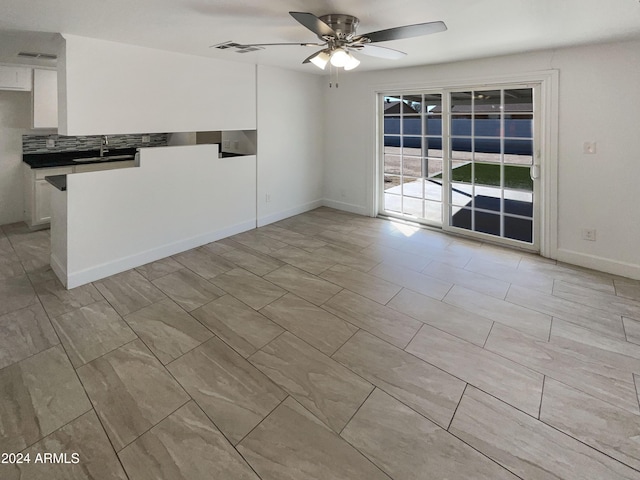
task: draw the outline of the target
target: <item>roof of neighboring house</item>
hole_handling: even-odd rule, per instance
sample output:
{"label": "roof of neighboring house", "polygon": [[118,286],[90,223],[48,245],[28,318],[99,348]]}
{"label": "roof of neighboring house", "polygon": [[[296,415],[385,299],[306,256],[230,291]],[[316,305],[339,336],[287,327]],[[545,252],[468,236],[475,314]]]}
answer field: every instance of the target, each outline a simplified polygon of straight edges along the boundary
{"label": "roof of neighboring house", "polygon": [[384,105],[384,114],[398,114],[403,113],[405,114],[410,113],[414,114],[419,113],[405,102],[397,101],[387,101]]}

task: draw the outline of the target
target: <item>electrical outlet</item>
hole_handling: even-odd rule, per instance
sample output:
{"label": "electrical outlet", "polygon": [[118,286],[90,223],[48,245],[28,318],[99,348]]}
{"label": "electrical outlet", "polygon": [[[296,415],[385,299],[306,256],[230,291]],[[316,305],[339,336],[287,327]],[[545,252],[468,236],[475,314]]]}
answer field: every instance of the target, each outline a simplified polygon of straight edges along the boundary
{"label": "electrical outlet", "polygon": [[223,149],[227,150],[228,149],[230,148],[230,141],[228,140],[224,140],[223,143]]}
{"label": "electrical outlet", "polygon": [[48,138],[46,141],[46,147],[49,148],[54,148],[55,146],[55,139],[51,138]]}
{"label": "electrical outlet", "polygon": [[268,192],[265,196],[265,203],[270,203],[271,199],[271,197],[269,193]]}
{"label": "electrical outlet", "polygon": [[596,152],[596,142],[584,142],[583,147],[583,153],[586,154],[595,154]]}
{"label": "electrical outlet", "polygon": [[142,135],[142,143],[149,143],[150,141],[150,135]]}
{"label": "electrical outlet", "polygon": [[583,240],[592,241],[596,241],[596,230],[594,229],[583,229],[582,232],[582,238]]}

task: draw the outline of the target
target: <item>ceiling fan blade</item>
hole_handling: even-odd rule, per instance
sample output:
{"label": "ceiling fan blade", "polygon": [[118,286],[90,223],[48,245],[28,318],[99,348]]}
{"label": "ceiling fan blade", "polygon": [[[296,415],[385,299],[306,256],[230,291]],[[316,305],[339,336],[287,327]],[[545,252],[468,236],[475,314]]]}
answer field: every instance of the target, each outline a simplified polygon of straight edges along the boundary
{"label": "ceiling fan blade", "polygon": [[373,45],[367,44],[363,44],[357,47],[358,52],[366,55],[380,58],[391,59],[399,59],[407,55],[405,52],[400,51],[384,47]]}
{"label": "ceiling fan blade", "polygon": [[426,35],[440,32],[448,30],[445,23],[441,21],[432,22],[410,25],[408,25],[377,31],[362,35],[362,37],[368,38],[372,43],[403,39]]}
{"label": "ceiling fan blade", "polygon": [[337,36],[336,32],[328,25],[313,14],[304,12],[289,12],[291,16],[304,26],[320,37],[327,36]]}
{"label": "ceiling fan blade", "polygon": [[257,43],[255,44],[240,44],[239,47],[252,47],[273,46],[323,46],[327,43]]}

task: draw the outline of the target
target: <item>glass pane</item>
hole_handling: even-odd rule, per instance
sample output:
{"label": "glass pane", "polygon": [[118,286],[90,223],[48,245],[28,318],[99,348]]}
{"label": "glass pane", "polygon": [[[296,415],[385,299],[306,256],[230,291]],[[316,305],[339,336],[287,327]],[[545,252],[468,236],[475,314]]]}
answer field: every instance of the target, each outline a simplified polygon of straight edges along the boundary
{"label": "glass pane", "polygon": [[384,174],[393,174],[398,175],[401,173],[400,169],[401,161],[401,157],[397,154],[393,154],[385,153],[384,158]]}
{"label": "glass pane", "polygon": [[423,179],[419,178],[415,178],[403,177],[402,181],[403,183],[403,195],[418,198],[423,198]]}
{"label": "glass pane", "polygon": [[422,135],[422,117],[418,116],[414,117],[408,117],[404,116],[402,120],[403,135],[409,135],[418,136]]}
{"label": "glass pane", "polygon": [[403,100],[407,106],[409,106],[411,110],[407,110],[403,113],[411,115],[410,114],[420,113],[422,110],[422,95],[418,94],[419,95],[404,95]]}
{"label": "glass pane", "polygon": [[384,193],[384,209],[387,211],[397,212],[401,212],[401,196],[387,193]]}
{"label": "glass pane", "polygon": [[475,152],[497,154],[501,154],[501,139],[496,139],[474,138],[474,148]]}
{"label": "glass pane", "polygon": [[384,121],[384,133],[388,135],[389,134],[400,134],[400,118],[402,117],[396,116],[385,116]]}
{"label": "glass pane", "polygon": [[451,113],[467,113],[471,112],[472,92],[455,92],[451,94]]}
{"label": "glass pane", "polygon": [[417,149],[418,151],[416,155],[420,155],[422,146],[422,138],[419,136],[402,136],[402,146],[406,148]]}
{"label": "glass pane", "polygon": [[442,138],[424,138],[423,144],[424,146],[424,150],[425,156],[442,158]]}
{"label": "glass pane", "polygon": [[414,177],[423,177],[423,165],[424,159],[417,157],[413,157],[405,156],[403,159],[403,175]]}
{"label": "glass pane", "polygon": [[401,194],[401,188],[400,186],[401,182],[401,178],[398,176],[388,175],[384,175],[384,190],[390,192],[390,193]]}
{"label": "glass pane", "polygon": [[[410,147],[402,148],[401,151],[404,157],[405,156],[420,157],[422,152],[422,150],[420,146],[419,146],[415,148],[414,147]],[[404,140],[412,137],[403,137],[403,141]],[[420,140],[419,137],[418,140]]]}
{"label": "glass pane", "polygon": [[400,147],[401,139],[401,137],[392,135],[384,135],[384,146],[387,147],[387,146]]}
{"label": "glass pane", "polygon": [[403,202],[403,212],[405,215],[409,215],[421,218],[423,217],[423,200],[416,198],[404,197]]}
{"label": "glass pane", "polygon": [[472,139],[468,138],[452,138],[451,143],[451,158],[458,160],[471,160],[472,156],[471,154],[472,146]]}
{"label": "glass pane", "polygon": [[441,202],[442,200],[442,183],[441,179],[429,179],[425,181],[425,198],[429,200]]}
{"label": "glass pane", "polygon": [[504,112],[533,112],[533,89],[529,88],[523,89],[512,89],[504,91]]}
{"label": "glass pane", "polygon": [[504,219],[505,237],[529,243],[533,243],[533,224],[532,220],[516,218],[505,216]]}
{"label": "glass pane", "polygon": [[465,206],[471,207],[472,195],[471,197],[472,190],[472,186],[466,184],[456,183],[452,183],[451,188],[451,204],[453,205],[462,207]]}
{"label": "glass pane", "polygon": [[427,165],[427,176],[431,178],[437,178],[441,180],[442,178],[443,164],[443,160],[439,159],[428,158],[426,161]]}
{"label": "glass pane", "polygon": [[424,105],[423,112],[427,114],[437,114],[442,113],[442,96],[439,94],[425,94],[423,102]]}
{"label": "glass pane", "polygon": [[467,208],[463,208],[459,209],[452,209],[453,214],[451,220],[451,225],[455,227],[471,230],[472,226],[471,219],[472,221],[472,211]]}
{"label": "glass pane", "polygon": [[525,115],[513,114],[505,116],[505,137],[512,137],[533,138],[533,115],[529,114]]}
{"label": "glass pane", "polygon": [[501,90],[486,90],[484,91],[474,91],[474,112],[477,114],[499,114],[501,110]]}
{"label": "glass pane", "polygon": [[474,211],[475,225],[475,231],[490,234],[496,236],[500,236],[500,214],[495,214],[477,211]]}
{"label": "glass pane", "polygon": [[[489,195],[476,195],[474,199],[474,208],[476,209],[485,210],[493,212],[500,213],[501,209],[501,199],[499,196]],[[499,195],[499,191],[495,192]]]}
{"label": "glass pane", "polygon": [[533,140],[516,140],[510,139],[505,141],[505,154],[509,155],[509,157],[505,157],[505,162],[508,163],[522,164],[531,165],[533,150]]}
{"label": "glass pane", "polygon": [[474,135],[482,137],[501,137],[501,120],[499,115],[474,115]]}
{"label": "glass pane", "polygon": [[504,213],[511,214],[531,218],[533,217],[533,210],[532,195],[528,200],[526,195],[517,195],[518,192],[505,191],[504,208]]}
{"label": "glass pane", "polygon": [[417,113],[406,101],[401,101],[399,97],[395,96],[389,96],[385,97],[383,106],[385,115],[413,114]]}
{"label": "glass pane", "polygon": [[425,133],[427,135],[431,135],[438,136],[442,135],[442,115],[433,115],[429,114],[426,118]]}
{"label": "glass pane", "polygon": [[450,177],[451,181],[456,182],[462,182],[471,183],[472,175],[472,163],[468,162],[457,162],[453,161],[452,164],[452,168]]}
{"label": "glass pane", "polygon": [[475,162],[474,167],[474,183],[481,185],[500,187],[501,181],[500,177],[501,175],[501,164],[489,163]]}
{"label": "glass pane", "polygon": [[518,189],[522,190],[533,191],[533,182],[530,177],[530,168],[511,165],[504,165],[504,187],[510,189]]}
{"label": "glass pane", "polygon": [[425,201],[425,214],[424,218],[431,222],[438,223],[438,224],[442,223],[442,204],[438,202]]}
{"label": "glass pane", "polygon": [[472,135],[472,115],[452,115],[451,120],[451,135],[456,136],[468,136]]}

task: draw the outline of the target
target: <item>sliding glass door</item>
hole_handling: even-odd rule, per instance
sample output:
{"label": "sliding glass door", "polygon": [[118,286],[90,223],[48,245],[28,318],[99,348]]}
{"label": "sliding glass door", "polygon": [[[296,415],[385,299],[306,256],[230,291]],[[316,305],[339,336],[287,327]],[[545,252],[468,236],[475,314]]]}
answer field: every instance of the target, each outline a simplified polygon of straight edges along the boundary
{"label": "sliding glass door", "polygon": [[538,197],[539,187],[538,130],[537,86],[515,85],[457,90],[444,90],[415,93],[394,93],[381,95],[382,141],[380,212],[386,215],[408,219],[479,238],[485,238],[534,250],[538,248]]}
{"label": "sliding glass door", "polygon": [[442,224],[442,174],[443,170],[442,127],[442,96],[439,92],[434,94],[396,95],[384,95],[383,100],[383,171],[381,176],[383,181],[383,208],[386,213],[421,222],[438,225]]}

